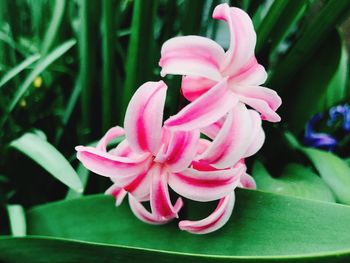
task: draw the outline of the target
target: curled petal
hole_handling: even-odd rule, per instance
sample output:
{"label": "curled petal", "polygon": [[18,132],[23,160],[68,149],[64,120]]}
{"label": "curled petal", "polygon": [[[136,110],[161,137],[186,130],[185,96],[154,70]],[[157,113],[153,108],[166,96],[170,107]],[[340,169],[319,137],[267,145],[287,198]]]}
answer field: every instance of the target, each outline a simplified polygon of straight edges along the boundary
{"label": "curled petal", "polygon": [[243,97],[260,100],[261,101],[265,102],[270,109],[272,111],[276,111],[280,106],[282,102],[282,101],[277,92],[271,89],[259,86],[245,86],[235,85],[230,83],[229,85],[232,90],[237,94]]}
{"label": "curled petal", "polygon": [[230,77],[230,81],[243,85],[254,85],[258,86],[262,84],[266,81],[267,77],[267,73],[264,67],[258,63],[255,57],[252,57],[245,66],[239,69],[234,75]]}
{"label": "curled petal", "polygon": [[112,186],[108,188],[105,192],[106,195],[110,195],[114,197],[116,200],[116,206],[119,206],[122,202],[127,193],[124,189],[114,184]]}
{"label": "curled petal", "polygon": [[279,122],[281,119],[281,117],[271,108],[267,102],[263,100],[250,97],[248,97],[240,95],[240,101],[248,105],[254,109],[261,113],[261,117],[264,121],[265,120],[272,122]]}
{"label": "curled petal", "polygon": [[202,95],[214,86],[217,82],[207,78],[202,77],[188,76],[184,76],[182,79],[182,83],[181,90],[183,95],[187,100],[192,101],[196,99]]}
{"label": "curled petal", "polygon": [[171,74],[186,75],[206,77],[207,78],[218,81],[222,78],[219,70],[221,62],[224,56],[224,51],[217,43],[207,38],[196,36],[183,36],[170,39],[163,44],[161,52],[161,58],[159,64],[162,68],[161,73],[163,77],[167,74]]}
{"label": "curled petal", "polygon": [[252,123],[251,118],[247,109],[243,103],[239,103],[227,116],[226,120],[218,134],[215,138],[212,143],[204,153],[200,156],[198,158],[209,163],[213,166],[219,169],[224,169],[232,166],[242,158],[245,154],[250,144],[251,136]]}
{"label": "curled petal", "polygon": [[206,218],[201,220],[195,221],[184,220],[179,222],[179,229],[195,234],[206,234],[215,231],[225,225],[229,219],[232,213],[235,201],[234,191],[233,191],[225,197],[219,201],[219,203],[217,207],[212,214],[211,214]]}
{"label": "curled petal", "polygon": [[246,173],[243,173],[240,179],[240,184],[238,186],[242,188],[252,189],[256,189],[257,188],[256,183],[253,177]]}
{"label": "curled petal", "polygon": [[169,185],[174,191],[183,196],[189,199],[202,202],[211,201],[219,199],[225,196],[231,192],[239,183],[240,177],[243,171],[244,171],[242,167],[237,168],[233,168],[225,170],[207,171],[201,171],[195,170],[191,168],[185,170],[179,173],[171,173],[169,176]]}
{"label": "curled petal", "polygon": [[126,111],[124,124],[126,137],[132,149],[137,152],[150,152],[155,155],[160,146],[161,138],[161,131],[165,99],[167,87],[163,81],[157,82],[147,82],[138,89],[133,96],[128,106]]}
{"label": "curled petal", "polygon": [[136,159],[132,159],[125,157],[121,157],[110,154],[92,147],[77,146],[76,149],[77,153],[77,157],[82,163],[85,167],[95,173],[100,175],[109,177],[120,176],[128,176],[138,174],[148,168],[150,163],[148,154],[141,155]]}
{"label": "curled petal", "polygon": [[162,149],[158,154],[155,161],[166,163],[170,171],[176,172],[177,171],[181,171],[187,168],[191,163],[196,155],[197,151],[197,147],[200,134],[198,130],[188,132],[178,131],[171,131],[170,140],[169,144],[166,150]]}
{"label": "curled petal", "polygon": [[248,14],[242,10],[238,8],[233,7],[229,7],[228,4],[219,4],[214,10],[213,14],[213,18],[226,21],[229,27],[230,33],[230,46],[226,54],[225,60],[222,65],[222,69],[225,75],[233,75],[241,68],[247,64],[250,59],[254,56],[254,51],[256,43],[256,34],[254,29],[253,24]]}
{"label": "curled petal", "polygon": [[229,111],[233,108],[238,101],[238,99],[227,87],[227,81],[228,80],[224,79],[203,95],[185,107],[177,114],[169,118],[165,123],[166,126],[172,129],[181,130],[185,131],[197,129],[205,127],[213,123],[225,115]]}
{"label": "curled petal", "polygon": [[[135,198],[130,194],[129,195],[129,204],[132,211],[137,218],[146,223],[156,225],[164,224],[171,220],[172,219],[169,219],[159,218],[157,214],[151,213]],[[177,212],[179,211],[182,205],[181,201],[178,201],[175,205],[175,210],[176,208]]]}
{"label": "curled petal", "polygon": [[124,129],[118,126],[114,127],[113,127],[107,131],[107,132],[104,136],[98,143],[96,147],[98,149],[102,151],[107,151],[107,146],[109,142],[113,139],[117,138],[124,135],[125,134]]}
{"label": "curled petal", "polygon": [[151,170],[150,173],[152,177],[151,187],[150,194],[150,202],[152,213],[157,216],[158,220],[167,220],[179,217],[177,214],[182,205],[182,201],[179,197],[174,207],[171,202],[168,189],[167,182],[168,177],[166,169],[165,169],[159,165],[154,165]]}
{"label": "curled petal", "polygon": [[253,110],[249,110],[250,115],[252,120],[252,124],[251,141],[250,145],[247,150],[243,158],[245,158],[253,155],[258,151],[259,151],[263,144],[265,140],[265,134],[263,129],[262,128],[262,122],[260,116],[257,112]]}

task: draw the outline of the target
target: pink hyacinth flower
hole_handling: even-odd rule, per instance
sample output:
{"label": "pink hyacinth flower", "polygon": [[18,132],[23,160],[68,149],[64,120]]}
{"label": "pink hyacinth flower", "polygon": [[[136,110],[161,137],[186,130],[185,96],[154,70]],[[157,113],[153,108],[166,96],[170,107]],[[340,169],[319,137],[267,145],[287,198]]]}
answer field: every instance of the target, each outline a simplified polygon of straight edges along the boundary
{"label": "pink hyacinth flower", "polygon": [[256,41],[256,34],[251,20],[245,12],[238,8],[230,7],[226,4],[219,4],[213,12],[213,18],[226,21],[230,31],[230,48],[225,52],[222,47],[215,42],[207,38],[198,36],[184,36],[172,38],[163,44],[159,64],[162,68],[161,75],[173,74],[184,75],[182,82],[182,93],[191,103],[177,114],[167,120],[166,125],[177,129],[187,130],[191,127],[202,128],[218,120],[231,110],[239,102],[245,103],[261,113],[261,118],[272,122],[280,121],[279,115],[275,112],[281,104],[281,99],[275,91],[261,86],[266,80],[267,74],[263,66],[258,63],[255,57],[254,52]]}
{"label": "pink hyacinth flower", "polygon": [[[204,152],[199,143],[199,131],[195,129],[191,131],[172,131],[162,127],[163,112],[167,86],[161,81],[159,82],[149,82],[141,86],[136,92],[130,102],[125,116],[124,129],[117,127],[111,128],[95,147],[88,147],[80,146],[76,147],[78,159],[90,170],[100,175],[109,177],[113,181],[113,185],[107,190],[107,194],[113,195],[116,199],[116,205],[120,204],[125,196],[128,195],[131,209],[140,220],[152,224],[163,224],[176,217],[183,204],[180,197],[173,206],[169,197],[168,184],[174,191],[187,198],[203,202],[222,199],[231,194],[235,187],[241,184],[240,180],[243,173],[242,168],[235,167],[219,170],[212,167],[211,170],[195,168],[191,165],[196,157]],[[108,151],[107,146],[112,139],[125,135],[126,138],[115,148]],[[147,210],[142,204],[145,200],[150,202],[151,211]],[[222,220],[218,220],[214,218],[217,222],[216,227],[224,224]]]}

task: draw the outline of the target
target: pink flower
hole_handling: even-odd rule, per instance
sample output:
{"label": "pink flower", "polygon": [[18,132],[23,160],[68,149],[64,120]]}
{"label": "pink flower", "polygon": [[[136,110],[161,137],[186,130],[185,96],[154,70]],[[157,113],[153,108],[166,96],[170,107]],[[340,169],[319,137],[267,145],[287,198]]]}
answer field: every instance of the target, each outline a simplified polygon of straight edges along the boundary
{"label": "pink flower", "polygon": [[166,126],[187,131],[191,127],[202,128],[216,121],[232,110],[238,102],[244,103],[261,113],[261,118],[274,122],[281,121],[276,111],[281,104],[281,100],[275,91],[261,86],[267,78],[267,74],[263,66],[257,63],[254,53],[256,41],[256,36],[251,19],[245,12],[237,8],[230,7],[226,4],[221,4],[216,7],[213,14],[213,18],[226,21],[230,31],[230,47],[226,52],[215,42],[207,38],[198,36],[186,36],[176,37],[165,42],[162,48],[161,57],[159,64],[162,68],[161,75],[172,74],[186,75],[182,81],[182,91],[185,97],[192,102],[176,115],[167,120]]}
{"label": "pink flower", "polygon": [[[200,157],[211,149],[212,142],[200,140],[198,128],[190,131],[172,131],[162,126],[163,112],[167,87],[162,81],[158,82],[147,82],[138,89],[131,100],[127,109],[124,125],[125,129],[118,127],[111,128],[100,141],[96,148],[80,146],[76,147],[78,159],[83,163],[85,167],[97,174],[108,177],[113,181],[113,185],[106,192],[116,197],[116,205],[120,204],[128,193],[130,207],[133,212],[140,220],[152,224],[163,224],[176,217],[183,204],[182,199],[178,198],[175,204],[171,203],[168,190],[168,185],[180,195],[193,200],[204,202],[220,199],[218,207],[209,217],[201,221],[183,221],[179,223],[180,228],[191,232],[202,233],[212,232],[226,223],[232,211],[234,198],[233,190],[238,186],[242,185],[241,178],[245,174],[243,165],[221,169],[214,168],[209,161]],[[126,138],[115,148],[108,151],[107,146],[112,139],[125,135]],[[150,201],[151,213],[140,202]],[[193,230],[196,226],[201,229]],[[228,140],[222,136],[222,140]]]}

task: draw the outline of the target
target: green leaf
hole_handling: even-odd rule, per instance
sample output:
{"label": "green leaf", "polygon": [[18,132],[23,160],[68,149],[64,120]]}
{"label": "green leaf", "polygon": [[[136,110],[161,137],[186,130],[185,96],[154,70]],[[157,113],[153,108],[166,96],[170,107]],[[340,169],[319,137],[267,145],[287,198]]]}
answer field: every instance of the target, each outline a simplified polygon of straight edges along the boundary
{"label": "green leaf", "polygon": [[9,218],[10,223],[10,227],[12,235],[18,237],[27,235],[26,234],[26,223],[25,212],[22,206],[18,205],[7,205],[7,210]]}
{"label": "green leaf", "polygon": [[[325,98],[331,82],[338,69],[341,58],[342,43],[338,32],[335,29],[324,42],[321,47],[311,59],[306,64],[301,67],[299,72],[295,75],[293,79],[283,85],[290,87],[281,94],[284,100],[284,104],[289,106],[281,109],[284,121],[288,122],[290,128],[298,135],[304,127],[305,123],[316,113],[325,110]],[[324,52],[325,48],[330,50],[333,52]]]}
{"label": "green leaf", "polygon": [[32,133],[27,133],[15,140],[10,143],[10,146],[16,149],[29,157],[46,170],[53,176],[64,184],[78,192],[83,192],[83,186],[78,176],[72,167],[63,155],[52,145],[37,135]]}
{"label": "green leaf", "polygon": [[[269,86],[273,87],[281,91],[286,87],[286,80],[294,78],[292,77],[315,53],[337,24],[341,22],[346,16],[349,13],[350,1],[327,1],[323,8],[317,14],[312,16],[307,26],[303,31],[302,34],[292,48],[276,67],[276,69],[273,73],[269,82]],[[318,1],[315,1],[314,5],[318,5]],[[333,53],[331,52],[322,52],[325,53]],[[327,50],[333,50],[328,48],[327,48]]]}
{"label": "green leaf", "polygon": [[304,147],[299,148],[310,160],[313,163],[320,175],[323,179],[333,191],[336,198],[339,202],[350,205],[350,168],[346,162],[334,154],[332,153],[316,149]]}
{"label": "green leaf", "polygon": [[10,104],[7,106],[5,114],[0,119],[0,128],[4,123],[8,116],[13,110],[18,102],[28,89],[31,85],[35,78],[45,70],[49,66],[56,60],[69,50],[71,47],[75,45],[76,41],[72,39],[67,41],[60,45],[46,56],[45,56],[36,64],[34,68],[29,74],[26,78],[24,82],[20,85],[16,91],[14,96],[11,100]]}
{"label": "green leaf", "polygon": [[152,73],[153,68],[156,64],[155,58],[153,53],[155,48],[154,31],[156,15],[156,11],[158,6],[158,0],[145,1],[139,0],[134,1],[132,20],[132,30],[129,42],[127,54],[126,68],[125,69],[126,73],[124,89],[122,99],[120,103],[121,106],[119,119],[123,121],[124,114],[128,104],[132,96],[140,84],[146,81],[148,81]]}
{"label": "green leaf", "polygon": [[41,235],[22,238],[0,237],[0,260],[8,262],[145,262],[300,262],[347,262],[350,258],[350,207],[336,204],[289,197],[256,191],[238,190],[235,208],[231,218],[224,228],[214,233],[206,235],[193,235],[179,230],[175,223],[162,226],[147,225],[135,218],[125,202],[121,207],[115,208],[113,198],[106,196],[93,196],[50,204],[35,208],[27,213],[29,235]]}
{"label": "green leaf", "polygon": [[345,45],[343,41],[342,40],[341,55],[339,65],[337,70],[333,76],[328,86],[328,88],[326,92],[324,104],[324,109],[327,109],[342,101],[346,98],[347,92],[347,87],[349,79],[349,64],[348,53]]}
{"label": "green leaf", "polygon": [[335,197],[338,202],[350,205],[350,168],[347,161],[340,158],[333,153],[313,148],[305,147],[300,144],[292,133],[287,132],[283,135],[291,147],[302,152],[302,153],[306,155],[313,164],[322,178],[330,188],[333,192]]}
{"label": "green leaf", "polygon": [[293,1],[274,1],[261,23],[257,29],[257,42],[256,51],[257,53],[264,47],[272,43],[274,48],[280,43],[281,39],[283,39],[290,28],[300,17],[300,13],[303,13],[307,4],[307,0],[295,0]]}
{"label": "green leaf", "polygon": [[64,14],[66,4],[66,0],[55,0],[55,5],[53,9],[52,10],[52,18],[48,27],[46,31],[44,39],[42,43],[41,52],[42,55],[46,55],[50,50],[52,46],[53,45],[61,24]]}
{"label": "green leaf", "polygon": [[39,54],[35,54],[26,58],[26,59],[16,66],[7,72],[0,80],[0,88],[6,84],[9,81],[25,69],[31,65],[35,62],[40,58],[40,56]]}
{"label": "green leaf", "polygon": [[258,189],[261,190],[278,194],[294,196],[302,198],[319,200],[321,201],[336,202],[332,192],[322,179],[316,174],[309,169],[301,165],[297,164],[289,164],[282,173],[282,176],[276,179],[271,176],[261,162],[255,162],[252,173],[257,184]]}

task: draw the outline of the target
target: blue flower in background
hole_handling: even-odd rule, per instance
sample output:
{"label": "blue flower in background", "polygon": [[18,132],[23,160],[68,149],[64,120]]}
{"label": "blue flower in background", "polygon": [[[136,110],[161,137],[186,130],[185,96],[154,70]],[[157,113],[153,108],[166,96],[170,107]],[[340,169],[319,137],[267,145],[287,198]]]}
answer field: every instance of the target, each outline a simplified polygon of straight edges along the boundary
{"label": "blue flower in background", "polygon": [[339,118],[342,119],[342,127],[344,131],[349,132],[350,130],[350,106],[347,104],[343,105],[340,105],[333,107],[329,110],[329,115],[330,117],[327,123],[329,127],[330,126],[333,126],[335,123]]}
{"label": "blue flower in background", "polygon": [[314,115],[311,119],[306,126],[304,136],[304,144],[311,147],[320,148],[328,150],[333,151],[335,147],[337,144],[337,140],[332,136],[328,134],[324,133],[319,133],[315,131],[315,125],[320,121],[323,119],[323,115],[321,113],[317,113],[319,114]]}
{"label": "blue flower in background", "polygon": [[[307,124],[305,128],[304,139],[304,144],[312,147],[319,148],[331,151],[335,150],[342,138],[350,132],[350,106],[347,104],[333,106],[328,112],[328,116],[325,117],[321,112],[313,116]],[[324,132],[320,132],[316,131],[316,127],[325,122],[328,125],[323,128],[330,131],[328,133]],[[336,136],[332,134],[337,134],[337,138]]]}

